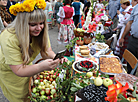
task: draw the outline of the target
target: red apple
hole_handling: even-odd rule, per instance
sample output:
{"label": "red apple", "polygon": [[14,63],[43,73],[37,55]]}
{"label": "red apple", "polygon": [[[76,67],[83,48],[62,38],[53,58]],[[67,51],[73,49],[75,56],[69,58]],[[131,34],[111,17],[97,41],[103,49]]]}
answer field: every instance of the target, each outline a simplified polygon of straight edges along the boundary
{"label": "red apple", "polygon": [[46,95],[50,95],[50,88],[49,88],[44,89],[46,90]]}
{"label": "red apple", "polygon": [[53,99],[49,96],[47,96],[47,100]]}
{"label": "red apple", "polygon": [[53,75],[50,75],[50,78],[53,78]]}
{"label": "red apple", "polygon": [[49,80],[49,76],[47,76],[46,79]]}
{"label": "red apple", "polygon": [[50,79],[48,80],[52,82],[54,80],[52,78],[48,78]]}

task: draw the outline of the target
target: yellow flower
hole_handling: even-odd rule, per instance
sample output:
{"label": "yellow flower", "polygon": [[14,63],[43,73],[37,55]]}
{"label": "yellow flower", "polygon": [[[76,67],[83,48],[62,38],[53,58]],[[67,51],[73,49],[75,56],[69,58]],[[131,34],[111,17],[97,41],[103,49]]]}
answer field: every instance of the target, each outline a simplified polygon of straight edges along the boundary
{"label": "yellow flower", "polygon": [[9,7],[11,8],[9,10],[11,14],[16,15],[17,15],[18,12],[31,12],[35,9],[40,8],[38,9],[43,9],[44,10],[46,6],[45,0],[25,0],[24,2],[20,4],[18,3]]}

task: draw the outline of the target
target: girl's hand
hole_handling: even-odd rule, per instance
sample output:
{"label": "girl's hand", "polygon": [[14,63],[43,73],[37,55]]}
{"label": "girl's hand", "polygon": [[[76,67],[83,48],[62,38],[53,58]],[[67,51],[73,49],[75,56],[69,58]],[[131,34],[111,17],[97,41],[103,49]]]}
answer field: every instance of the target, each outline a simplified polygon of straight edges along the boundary
{"label": "girl's hand", "polygon": [[44,61],[40,63],[40,66],[44,68],[44,70],[48,70],[48,71],[52,70],[56,68],[60,62],[60,60],[58,59],[55,60],[51,59],[48,59],[44,60]]}

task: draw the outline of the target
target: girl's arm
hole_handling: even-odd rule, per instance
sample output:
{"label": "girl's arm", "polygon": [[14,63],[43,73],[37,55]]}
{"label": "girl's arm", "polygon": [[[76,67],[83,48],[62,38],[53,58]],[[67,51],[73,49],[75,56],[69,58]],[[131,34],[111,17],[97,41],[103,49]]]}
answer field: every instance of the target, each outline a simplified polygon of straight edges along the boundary
{"label": "girl's arm", "polygon": [[48,59],[46,60],[45,60],[40,63],[32,65],[27,65],[23,66],[23,64],[17,65],[9,65],[11,69],[17,76],[22,77],[29,77],[41,72],[45,70],[50,70],[55,69],[58,64],[59,64],[60,60],[58,59],[54,60],[52,59]]}

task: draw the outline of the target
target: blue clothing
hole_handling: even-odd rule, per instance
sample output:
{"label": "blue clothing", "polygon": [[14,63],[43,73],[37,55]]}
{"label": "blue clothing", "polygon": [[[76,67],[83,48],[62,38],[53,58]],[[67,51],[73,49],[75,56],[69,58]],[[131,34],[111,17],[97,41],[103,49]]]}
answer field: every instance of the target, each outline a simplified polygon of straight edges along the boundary
{"label": "blue clothing", "polygon": [[129,21],[133,21],[132,25],[131,26],[131,32],[130,30],[131,35],[132,35],[136,38],[138,38],[138,28],[137,30],[138,22],[138,3],[133,9],[131,13]]}
{"label": "blue clothing", "polygon": [[80,15],[80,7],[81,3],[79,2],[73,2],[72,6],[74,7],[75,15]]}
{"label": "blue clothing", "polygon": [[109,10],[109,17],[110,15],[112,20],[116,15],[117,13],[117,10],[119,10],[121,6],[120,1],[121,0],[110,0],[108,5],[106,6],[106,10]]}

